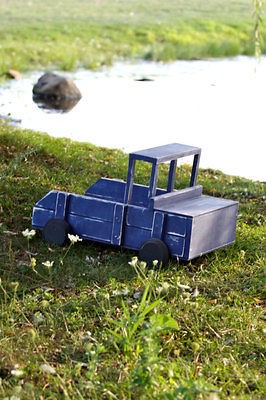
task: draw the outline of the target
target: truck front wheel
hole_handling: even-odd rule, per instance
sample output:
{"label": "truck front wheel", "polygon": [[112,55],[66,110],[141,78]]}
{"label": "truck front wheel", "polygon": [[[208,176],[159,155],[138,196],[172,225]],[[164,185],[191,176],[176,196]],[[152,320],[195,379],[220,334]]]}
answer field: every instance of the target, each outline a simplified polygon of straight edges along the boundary
{"label": "truck front wheel", "polygon": [[68,237],[68,233],[70,233],[70,225],[64,219],[56,218],[52,218],[47,221],[44,227],[43,231],[43,235],[46,242],[57,245],[62,246],[66,244]]}
{"label": "truck front wheel", "polygon": [[161,263],[163,267],[164,266],[168,263],[169,259],[169,251],[165,243],[159,239],[153,238],[151,238],[143,243],[139,251],[139,258],[141,261],[145,261],[149,266],[152,266],[154,261],[157,260],[160,265]]}

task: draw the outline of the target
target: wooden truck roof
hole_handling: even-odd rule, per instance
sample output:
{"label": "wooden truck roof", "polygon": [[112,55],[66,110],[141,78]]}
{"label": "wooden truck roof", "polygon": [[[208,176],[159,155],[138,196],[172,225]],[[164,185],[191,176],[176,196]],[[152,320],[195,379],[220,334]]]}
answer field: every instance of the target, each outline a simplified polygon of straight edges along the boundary
{"label": "wooden truck roof", "polygon": [[173,143],[169,144],[151,148],[138,151],[130,153],[130,156],[135,159],[146,161],[153,163],[158,164],[165,162],[192,155],[201,154],[201,148],[186,145],[177,143]]}

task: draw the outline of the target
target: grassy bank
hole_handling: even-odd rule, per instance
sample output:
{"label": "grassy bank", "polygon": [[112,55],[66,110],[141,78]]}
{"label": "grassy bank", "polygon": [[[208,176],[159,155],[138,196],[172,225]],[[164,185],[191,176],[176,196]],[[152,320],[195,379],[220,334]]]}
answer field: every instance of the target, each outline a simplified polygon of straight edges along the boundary
{"label": "grassy bank", "polygon": [[[238,200],[240,204],[236,243],[232,246],[198,258],[189,263],[173,261],[163,270],[146,270],[137,263],[128,264],[135,253],[117,248],[90,243],[77,243],[61,248],[46,245],[38,233],[31,239],[24,237],[22,231],[31,227],[31,212],[34,202],[52,188],[83,193],[90,184],[102,176],[126,179],[127,156],[120,151],[101,148],[13,128],[1,122],[0,127],[0,270],[1,274],[0,293],[1,302],[0,325],[0,397],[10,399],[193,399],[263,399],[265,394],[264,365],[265,322],[263,313],[265,272],[265,184],[225,175],[218,171],[200,170],[199,180],[206,193]],[[188,179],[189,171],[184,165],[179,171],[181,186]],[[139,174],[140,181],[145,180],[147,172],[144,168]]]}
{"label": "grassy bank", "polygon": [[[21,70],[55,67],[65,70],[79,67],[98,68],[103,64],[111,64],[115,59],[132,58],[143,58],[149,60],[168,60],[232,56],[240,54],[254,55],[254,44],[252,2],[245,0],[191,0],[167,1],[152,0],[145,3],[139,0],[100,1],[70,0],[62,2],[36,0],[31,2],[22,2],[18,0],[6,1],[0,0],[1,25],[0,30],[0,74],[11,68]],[[261,49],[265,52],[265,44]],[[263,30],[261,36],[266,36]]]}

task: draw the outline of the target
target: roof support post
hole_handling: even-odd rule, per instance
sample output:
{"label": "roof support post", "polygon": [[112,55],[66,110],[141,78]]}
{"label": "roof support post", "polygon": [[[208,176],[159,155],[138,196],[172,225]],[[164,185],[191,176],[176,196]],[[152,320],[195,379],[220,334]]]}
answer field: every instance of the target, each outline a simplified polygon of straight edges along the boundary
{"label": "roof support post", "polygon": [[152,169],[151,173],[150,184],[148,194],[148,199],[155,196],[156,194],[157,185],[158,177],[158,163],[157,165],[154,161],[152,164]]}
{"label": "roof support post", "polygon": [[170,163],[169,173],[168,175],[168,179],[167,192],[172,192],[174,188],[175,178],[177,164],[177,160],[172,160]]}
{"label": "roof support post", "polygon": [[125,193],[124,198],[124,204],[126,204],[130,203],[132,195],[133,185],[135,170],[135,165],[136,161],[130,153],[129,160],[128,169],[126,185]]}
{"label": "roof support post", "polygon": [[190,183],[190,187],[195,186],[197,181],[198,176],[198,172],[200,157],[200,152],[199,154],[195,154],[194,157],[192,169]]}

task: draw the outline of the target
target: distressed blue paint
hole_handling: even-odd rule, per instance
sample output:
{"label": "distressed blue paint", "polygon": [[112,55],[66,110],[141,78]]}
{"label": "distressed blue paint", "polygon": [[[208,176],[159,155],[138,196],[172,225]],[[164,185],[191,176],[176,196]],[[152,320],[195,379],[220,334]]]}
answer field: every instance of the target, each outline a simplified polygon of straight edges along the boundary
{"label": "distressed blue paint", "polygon": [[179,236],[177,236],[169,234],[165,234],[164,238],[163,239],[167,246],[172,256],[175,256],[182,259],[184,257],[185,239]]}
{"label": "distressed blue paint", "polygon": [[121,244],[122,236],[122,231],[124,215],[125,206],[121,204],[116,204],[114,211],[114,215],[113,222],[112,230],[111,243],[115,245],[119,245]]}
{"label": "distressed blue paint", "polygon": [[123,203],[125,188],[125,182],[120,180],[105,178],[101,178],[86,190],[85,195],[104,199],[113,201]]}
{"label": "distressed blue paint", "polygon": [[141,227],[136,227],[124,225],[123,238],[123,246],[126,248],[134,250],[139,250],[142,244],[147,240],[151,238],[151,230],[149,229],[144,229]]}
{"label": "distressed blue paint", "polygon": [[55,217],[58,218],[65,219],[67,211],[67,207],[68,193],[60,192],[58,192],[56,197],[55,212]]}
{"label": "distressed blue paint", "polygon": [[54,211],[55,209],[56,200],[58,192],[58,191],[53,190],[49,192],[46,195],[38,201],[38,206],[43,209],[49,210],[50,209]]}
{"label": "distressed blue paint", "polygon": [[112,221],[105,221],[98,219],[88,218],[90,217],[79,216],[75,214],[69,214],[67,221],[71,225],[69,226],[74,227],[74,233],[80,237],[85,239],[98,241],[102,242],[111,243],[112,225],[113,227]]}
{"label": "distressed blue paint", "polygon": [[186,217],[173,215],[174,214],[168,214],[166,220],[166,232],[171,235],[175,235],[184,237],[186,236],[188,219]]}
{"label": "distressed blue paint", "polygon": [[191,177],[190,182],[190,187],[192,187],[196,185],[197,180],[198,176],[198,172],[200,157],[200,153],[196,154],[195,154],[193,162]]}
{"label": "distressed blue paint", "polygon": [[176,171],[177,165],[177,160],[171,160],[170,165],[169,173],[168,178],[167,192],[172,192],[174,190],[175,178]]}
{"label": "distressed blue paint", "polygon": [[138,151],[130,154],[135,158],[133,159],[140,160],[159,164],[170,161],[185,157],[192,155],[198,155],[201,153],[201,149],[197,147],[190,146],[182,144],[173,143],[171,144],[165,145]]}
{"label": "distressed blue paint", "polygon": [[[144,229],[151,229],[153,220],[153,211],[148,208],[130,205],[127,210],[126,217],[126,225],[129,226],[134,226],[139,227],[141,226]],[[140,221],[141,221],[141,225],[140,225]]]}
{"label": "distressed blue paint", "polygon": [[55,216],[55,214],[53,210],[43,208],[36,205],[34,208],[33,214],[33,218],[32,222],[33,226],[37,229],[43,229],[43,228],[48,220],[54,218]]}
{"label": "distressed blue paint", "polygon": [[88,196],[70,195],[69,198],[69,213],[74,214],[81,216],[112,222],[113,218],[114,208],[116,203],[108,200],[96,198],[92,198]]}
{"label": "distressed blue paint", "polygon": [[164,223],[166,216],[167,215],[161,212],[155,211],[154,213],[153,220],[151,236],[154,238],[161,239],[163,235],[164,229]]}
{"label": "distressed blue paint", "polygon": [[[202,195],[202,186],[197,185],[197,179],[201,150],[197,147],[175,143],[130,153],[129,158],[128,171],[126,182],[117,179],[101,178],[87,189],[84,195],[75,194],[52,190],[37,202],[33,209],[32,225],[36,228],[42,230],[50,218],[65,219],[68,223],[73,233],[78,235],[82,238],[125,247],[130,249],[139,250],[145,241],[152,238],[159,239],[167,245],[170,255],[188,260],[234,242],[235,238],[238,203],[234,201]],[[177,160],[187,156],[193,156],[193,161],[190,180],[187,188],[180,190],[174,190],[176,176]],[[148,186],[134,183],[136,160],[152,163],[150,182]],[[161,189],[157,187],[159,169],[160,163],[169,163],[168,182],[166,188]]]}

